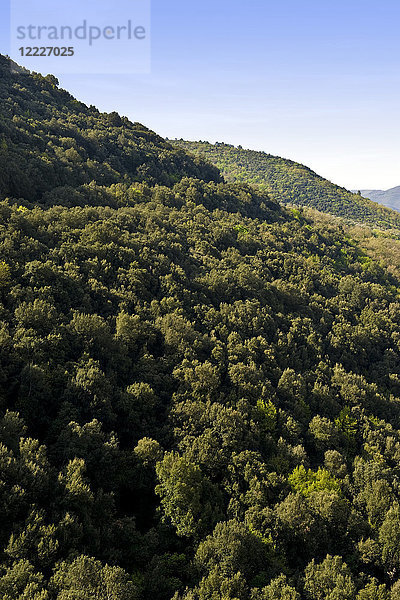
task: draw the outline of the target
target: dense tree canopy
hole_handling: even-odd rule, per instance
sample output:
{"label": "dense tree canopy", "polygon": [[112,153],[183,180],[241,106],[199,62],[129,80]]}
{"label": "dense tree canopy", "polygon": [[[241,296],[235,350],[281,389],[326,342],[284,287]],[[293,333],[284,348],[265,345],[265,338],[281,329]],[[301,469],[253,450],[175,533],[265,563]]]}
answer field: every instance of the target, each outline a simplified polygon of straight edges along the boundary
{"label": "dense tree canopy", "polygon": [[192,142],[181,140],[173,140],[174,145],[187,151],[196,156],[206,159],[219,168],[228,182],[246,183],[258,186],[269,194],[280,203],[311,207],[320,211],[335,215],[354,222],[383,227],[400,227],[400,216],[396,211],[386,208],[379,204],[336,185],[318,175],[308,167],[293,161],[262,152],[248,150],[225,143]]}
{"label": "dense tree canopy", "polygon": [[[316,600],[387,600],[400,598],[399,510],[400,500],[400,320],[399,279],[363,252],[338,224],[306,218],[300,211],[283,209],[258,188],[221,182],[218,174],[155,137],[113,115],[110,120],[58,90],[52,78],[4,71],[1,83],[1,130],[9,155],[1,164],[0,246],[0,596],[7,600]],[[55,160],[67,114],[81,153],[90,137],[94,168]],[[153,164],[168,176],[156,179],[150,172],[139,177],[125,166],[134,144],[142,145],[142,165]],[[98,177],[106,156],[114,156],[119,165],[114,179]],[[13,161],[27,173],[26,181],[10,178],[5,167]],[[59,178],[59,187],[46,177],[37,160]],[[115,139],[126,128],[129,141],[118,145]],[[19,107],[17,133],[10,106]],[[38,134],[19,138],[29,124]],[[102,132],[105,148],[95,135]]]}
{"label": "dense tree canopy", "polygon": [[191,158],[184,152],[174,147],[139,123],[132,123],[125,117],[121,117],[116,113],[101,113],[93,106],[89,107],[73,98],[67,91],[59,89],[57,79],[50,75],[30,74],[19,68],[17,77],[13,72],[7,59],[0,57],[0,195],[20,198],[45,204],[76,205],[109,202],[100,199],[94,190],[90,192],[92,184],[107,185],[122,183],[130,190],[125,196],[136,197],[135,182],[161,183],[168,186],[178,181],[185,175],[207,180],[221,180],[217,169],[200,160]]}

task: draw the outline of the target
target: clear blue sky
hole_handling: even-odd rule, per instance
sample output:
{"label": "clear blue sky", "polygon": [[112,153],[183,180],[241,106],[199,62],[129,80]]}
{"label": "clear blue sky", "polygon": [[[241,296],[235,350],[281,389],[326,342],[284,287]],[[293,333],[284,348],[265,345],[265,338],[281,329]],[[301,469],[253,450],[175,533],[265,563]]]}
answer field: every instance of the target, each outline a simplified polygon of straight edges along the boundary
{"label": "clear blue sky", "polygon": [[[400,35],[400,4],[398,0],[236,0],[152,0],[152,67],[150,75],[105,76],[69,75],[60,77],[61,85],[88,104],[95,104],[102,110],[115,110],[154,129],[163,136],[226,142],[287,157],[308,165],[327,178],[349,188],[388,188],[400,184]],[[6,27],[4,18],[1,27],[1,51],[7,52]],[[130,0],[116,0],[128,7]]]}

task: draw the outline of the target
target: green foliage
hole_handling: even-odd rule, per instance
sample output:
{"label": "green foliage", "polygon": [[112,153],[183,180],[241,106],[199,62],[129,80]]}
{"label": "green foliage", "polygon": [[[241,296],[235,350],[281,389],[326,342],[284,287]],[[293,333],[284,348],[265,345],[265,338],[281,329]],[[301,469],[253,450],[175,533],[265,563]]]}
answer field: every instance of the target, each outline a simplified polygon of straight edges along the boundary
{"label": "green foliage", "polygon": [[51,586],[57,593],[57,600],[90,600],[94,598],[97,600],[135,600],[140,598],[137,588],[124,571],[120,568],[107,565],[103,566],[100,562],[86,556],[80,556],[72,562],[64,562],[59,565],[51,581]]}
{"label": "green foliage", "polygon": [[270,431],[274,431],[276,427],[277,414],[278,414],[277,410],[275,406],[271,400],[267,400],[259,399],[257,402],[257,407],[263,416],[263,421],[267,430]]}
{"label": "green foliage", "polygon": [[180,457],[175,453],[171,452],[166,454],[161,462],[157,464],[156,471],[160,483],[155,489],[156,493],[161,497],[161,501],[165,514],[176,528],[177,534],[181,536],[198,538],[211,529],[221,515],[219,506],[220,502],[218,491],[203,475],[198,465],[193,464],[185,457]]}
{"label": "green foliage", "polygon": [[268,570],[268,547],[242,523],[232,520],[226,522],[218,523],[213,533],[200,543],[195,556],[195,563],[202,573],[211,571],[216,567],[227,576],[232,576],[239,571],[248,579],[254,579],[260,572]]}
{"label": "green foliage", "polygon": [[356,589],[349,569],[339,556],[333,556],[328,555],[321,564],[317,564],[314,560],[305,568],[304,589],[307,598],[311,600],[352,600],[355,596]]}
{"label": "green foliage", "polygon": [[400,567],[400,508],[398,503],[396,502],[387,513],[379,532],[379,540],[382,551],[382,559],[387,569],[388,573],[396,573]]}
{"label": "green foliage", "polygon": [[269,585],[260,590],[254,590],[251,596],[251,600],[300,600],[300,595],[287,581],[286,575],[282,575],[272,580]]}
{"label": "green foliage", "polygon": [[[221,181],[217,169],[199,160],[191,158],[184,152],[174,147],[139,123],[133,123],[115,113],[101,113],[93,106],[89,107],[77,101],[66,91],[58,88],[58,82],[54,76],[31,75],[26,71],[12,72],[6,58],[0,56],[0,196],[18,198],[48,204],[79,205],[108,203],[103,193],[96,191],[96,186],[122,185],[131,190],[127,195],[134,196],[143,191],[138,183],[172,185],[186,176],[195,177],[208,181]],[[123,204],[129,204],[128,198],[123,198]],[[117,206],[117,198],[112,201]]]}
{"label": "green foliage", "polygon": [[[326,213],[342,217],[352,222],[358,222],[381,227],[400,227],[400,218],[396,211],[389,209],[358,194],[353,193],[324,179],[307,167],[298,163],[262,152],[248,150],[223,143],[193,142],[173,139],[172,143],[177,147],[185,150],[196,156],[207,160],[218,168],[229,183],[238,182],[252,184],[267,192],[274,199],[281,203],[310,207]],[[295,220],[302,221],[301,212],[297,209],[290,209]],[[367,263],[364,269],[369,269]]]}
{"label": "green foliage", "polygon": [[340,492],[341,487],[340,482],[325,469],[321,467],[315,472],[310,469],[306,469],[304,465],[300,465],[288,476],[288,480],[293,490],[305,496],[309,495],[315,491],[329,491]]}
{"label": "green foliage", "polygon": [[11,278],[11,271],[9,265],[4,261],[0,261],[0,288],[7,286],[10,282]]}
{"label": "green foliage", "polygon": [[42,574],[35,571],[33,567],[28,560],[23,559],[13,563],[11,567],[5,569],[0,578],[0,593],[2,600],[49,600],[49,596],[45,587],[44,578]]}
{"label": "green foliage", "polygon": [[351,414],[350,408],[346,406],[341,411],[339,415],[335,420],[335,423],[338,428],[339,429],[344,432],[346,436],[350,439],[354,439],[358,429],[358,424],[357,420]]}
{"label": "green foliage", "polygon": [[356,597],[356,600],[390,600],[390,595],[385,584],[379,585],[379,583],[376,579],[372,579],[366,586],[359,591]]}
{"label": "green foliage", "polygon": [[182,596],[176,594],[172,600],[248,600],[249,596],[248,588],[241,573],[237,573],[231,577],[226,577],[218,568],[214,568],[207,576],[202,579],[200,583],[195,589],[186,591]]}
{"label": "green foliage", "polygon": [[[280,207],[263,189],[240,183],[223,183],[216,170],[176,149],[147,129],[113,113],[105,116],[75,100],[51,78],[5,68],[7,61],[1,57],[0,158],[0,363],[0,597],[10,600],[52,600],[98,598],[154,600],[246,600],[318,598],[337,600],[376,598],[398,597],[399,554],[400,374],[400,305],[398,273],[371,259],[336,221]],[[298,174],[306,189],[324,184],[302,168]],[[378,235],[375,244],[389,260],[389,238]],[[366,219],[362,201],[353,216]]]}

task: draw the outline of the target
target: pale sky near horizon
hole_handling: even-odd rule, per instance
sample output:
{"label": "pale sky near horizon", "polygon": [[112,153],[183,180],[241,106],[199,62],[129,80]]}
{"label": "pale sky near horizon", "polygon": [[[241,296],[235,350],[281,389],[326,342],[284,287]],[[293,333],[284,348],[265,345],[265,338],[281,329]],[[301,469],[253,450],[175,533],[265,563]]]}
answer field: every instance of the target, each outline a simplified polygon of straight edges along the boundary
{"label": "pale sky near horizon", "polygon": [[[152,0],[152,68],[148,75],[60,75],[60,84],[79,99],[104,111],[115,110],[135,121],[139,121],[164,136],[196,140],[221,141],[282,156],[305,164],[332,181],[350,189],[390,188],[400,184],[400,121],[399,117],[400,79],[400,3],[396,0],[282,0],[278,3],[271,0],[191,0]],[[8,53],[8,35],[7,0],[1,0],[0,52]],[[129,14],[129,0],[113,0],[113,5],[124,6]]]}

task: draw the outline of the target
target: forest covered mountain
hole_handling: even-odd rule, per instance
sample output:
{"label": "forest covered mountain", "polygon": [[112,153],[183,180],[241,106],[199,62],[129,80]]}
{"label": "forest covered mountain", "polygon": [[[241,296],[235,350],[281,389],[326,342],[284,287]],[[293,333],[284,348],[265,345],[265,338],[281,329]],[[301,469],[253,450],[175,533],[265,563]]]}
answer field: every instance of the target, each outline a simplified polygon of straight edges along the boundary
{"label": "forest covered mountain", "polygon": [[221,182],[218,171],[174,148],[143,126],[86,107],[58,88],[54,78],[10,71],[2,58],[0,86],[0,343],[0,597],[5,600],[393,600],[400,598],[400,301],[398,278],[361,249],[337,223],[306,218],[299,209],[284,209],[259,187]]}
{"label": "forest covered mountain", "polygon": [[400,211],[400,186],[396,186],[387,190],[361,190],[361,194],[367,198],[384,205],[395,210]]}
{"label": "forest covered mountain", "polygon": [[87,185],[92,184],[108,186],[122,182],[127,185],[144,181],[151,185],[156,183],[169,186],[186,176],[199,178],[206,181],[221,181],[218,170],[198,159],[189,157],[185,152],[174,147],[139,123],[132,123],[125,117],[121,117],[116,113],[101,113],[93,106],[89,107],[79,102],[64,90],[58,89],[58,81],[52,74],[44,78],[38,74],[29,74],[22,71],[12,74],[5,58],[0,56],[0,91],[2,100],[0,110],[0,194],[42,203],[77,204],[89,204]]}
{"label": "forest covered mountain", "polygon": [[204,158],[219,168],[227,182],[247,183],[255,185],[268,192],[272,198],[283,204],[291,204],[310,207],[358,223],[366,224],[377,227],[400,227],[400,216],[378,203],[342,188],[323,178],[307,167],[293,161],[262,152],[248,150],[223,143],[194,142],[181,140],[172,140],[174,145],[187,151],[193,155]]}

